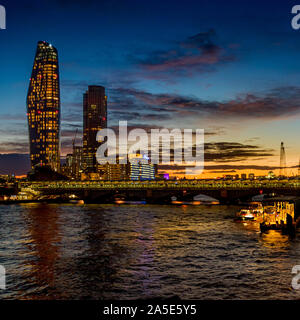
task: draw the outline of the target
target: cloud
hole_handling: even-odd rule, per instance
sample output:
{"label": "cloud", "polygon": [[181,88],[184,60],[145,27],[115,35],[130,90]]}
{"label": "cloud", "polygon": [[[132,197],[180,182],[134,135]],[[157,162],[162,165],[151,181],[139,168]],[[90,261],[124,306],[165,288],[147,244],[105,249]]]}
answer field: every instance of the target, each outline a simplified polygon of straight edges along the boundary
{"label": "cloud", "polygon": [[216,142],[214,143],[206,143],[204,148],[205,150],[205,161],[212,162],[232,162],[248,160],[250,159],[270,157],[274,156],[274,149],[265,149],[259,146],[255,145],[244,144],[235,142]]}
{"label": "cloud", "polygon": [[0,153],[19,153],[23,154],[28,153],[29,149],[29,145],[28,141],[23,141],[22,139],[18,141],[11,141],[1,142],[0,145]]}
{"label": "cloud", "polygon": [[24,111],[24,114],[18,113],[20,114],[1,114],[1,120],[7,120],[22,121],[26,121],[26,114]]}
{"label": "cloud", "polygon": [[214,170],[216,171],[211,170],[210,173],[216,173],[227,174],[231,174],[236,173],[236,170]]}
{"label": "cloud", "polygon": [[[211,142],[204,144],[204,158],[205,164],[210,163],[230,163],[254,160],[259,160],[274,156],[274,149],[266,149],[259,146],[255,145],[244,144],[236,142]],[[171,148],[170,152],[171,156],[171,162],[174,158],[175,150]],[[195,146],[193,149],[195,155]],[[160,149],[160,155],[162,152]]]}
{"label": "cloud", "polygon": [[[235,172],[239,170],[254,170],[271,171],[276,170],[281,168],[279,166],[257,165],[251,165],[253,164],[245,165],[233,165],[229,164],[227,165],[213,165],[205,166],[205,170],[204,173],[224,173],[224,174],[229,172],[231,173]],[[178,174],[180,173],[185,174],[185,170],[187,166],[183,165],[160,165],[159,164],[158,169],[164,172],[168,172],[171,171],[173,175],[174,174]],[[294,168],[294,166],[290,168]]]}
{"label": "cloud", "polygon": [[[133,88],[118,87],[120,88],[106,88],[109,93],[108,106],[108,126],[116,128],[119,120],[128,120],[129,129],[134,128],[146,128],[149,132],[150,128],[176,128],[176,122],[181,129],[191,127],[191,121],[208,119],[216,121],[222,118],[222,126],[226,125],[226,121],[235,119],[244,120],[275,120],[300,114],[300,87],[280,87],[258,94],[239,95],[230,101],[206,101],[196,97],[167,93],[153,93]],[[71,93],[74,87],[79,92],[72,97],[73,101],[68,101],[62,104],[62,154],[69,153],[76,128],[82,131],[82,93],[87,87],[85,82],[70,82],[65,84]],[[273,155],[273,150],[251,147],[251,144],[256,142],[259,137],[254,137],[245,141],[245,145],[221,142],[217,144],[206,145],[206,161],[239,161],[254,157],[258,159]],[[218,126],[210,127],[207,120],[204,127],[206,136],[223,135],[225,128]],[[14,151],[23,152],[27,150],[20,146]],[[79,142],[80,133],[77,138],[77,145]]]}
{"label": "cloud", "polygon": [[290,86],[288,87],[281,87],[275,88],[267,92],[260,94],[251,94],[251,93],[240,95],[235,99],[219,105],[218,113],[226,117],[248,117],[260,119],[266,119],[292,116],[299,113],[300,109],[300,87]]}
{"label": "cloud", "polygon": [[240,94],[234,99],[226,101],[205,100],[192,96],[184,96],[176,94],[164,93],[151,93],[146,91],[129,88],[122,88],[114,89],[112,95],[112,103],[108,106],[113,112],[126,109],[126,113],[129,118],[131,112],[141,111],[140,119],[144,111],[152,111],[153,115],[156,114],[162,115],[162,120],[167,119],[169,114],[173,119],[193,118],[197,117],[202,118],[211,118],[215,120],[221,118],[226,120],[236,118],[247,120],[252,119],[260,120],[275,119],[294,116],[300,113],[300,87],[289,87],[278,87],[265,92],[254,94],[255,93]]}
{"label": "cloud", "polygon": [[[266,158],[274,155],[272,149],[264,149],[259,146],[239,143],[235,142],[217,142],[213,143],[205,143],[205,171],[212,173],[230,173],[239,170],[251,169],[252,170],[274,170],[279,169],[279,166],[258,165],[246,164],[232,164],[228,162],[237,162],[247,160],[256,160],[262,157]],[[29,158],[29,154],[22,154],[12,153],[10,154],[0,154],[0,174],[5,174],[14,173],[18,175],[25,174],[30,170]],[[63,153],[70,153],[72,148],[72,141],[74,137],[73,131],[64,131],[62,135],[62,144],[64,151]],[[166,165],[159,165],[159,171],[170,171],[174,174],[185,174],[186,165],[177,165],[170,164]],[[76,141],[77,146],[81,144],[80,136],[81,131]],[[21,150],[25,152],[24,145],[20,144]],[[134,126],[128,127],[128,130],[136,128],[135,124]],[[145,126],[145,130],[150,130],[150,127]],[[297,165],[289,167],[292,168],[297,168]],[[214,164],[206,164],[208,163],[216,163]]]}
{"label": "cloud", "polygon": [[176,43],[170,49],[155,51],[145,55],[144,57],[136,57],[136,62],[142,69],[145,73],[145,77],[158,79],[168,77],[172,79],[177,76],[192,76],[201,73],[215,71],[216,66],[236,59],[233,54],[226,51],[226,50],[216,43],[216,34],[214,30],[210,30],[207,32],[199,33],[184,40]]}

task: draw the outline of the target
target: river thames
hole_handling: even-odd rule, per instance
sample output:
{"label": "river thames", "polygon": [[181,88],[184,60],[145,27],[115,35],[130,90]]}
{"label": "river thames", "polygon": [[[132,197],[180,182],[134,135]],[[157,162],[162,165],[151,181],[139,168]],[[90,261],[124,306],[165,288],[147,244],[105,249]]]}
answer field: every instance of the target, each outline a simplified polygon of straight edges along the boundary
{"label": "river thames", "polygon": [[0,205],[0,264],[6,268],[6,290],[0,290],[0,299],[137,299],[160,298],[203,299],[300,299],[300,292],[291,288],[292,277],[291,270],[294,265],[300,264],[300,236],[291,239],[277,231],[270,231],[264,235],[260,233],[258,224],[254,222],[243,223],[234,221],[234,216],[238,208],[234,206],[210,205],[189,206],[163,205],[95,205],[57,204],[26,204],[22,205]]}

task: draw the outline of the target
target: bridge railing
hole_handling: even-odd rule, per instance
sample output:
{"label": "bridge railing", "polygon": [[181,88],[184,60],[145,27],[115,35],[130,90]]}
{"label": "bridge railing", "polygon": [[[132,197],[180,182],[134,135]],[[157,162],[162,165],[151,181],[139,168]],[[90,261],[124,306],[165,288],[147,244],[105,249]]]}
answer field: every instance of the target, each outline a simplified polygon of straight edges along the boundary
{"label": "bridge railing", "polygon": [[101,190],[122,189],[209,189],[213,190],[220,189],[270,189],[300,189],[300,181],[282,181],[278,180],[266,181],[229,181],[210,181],[193,180],[189,181],[123,181],[115,182],[93,181],[85,182],[87,181],[75,181],[63,182],[59,181],[51,182],[26,182],[21,184],[21,187],[29,187],[35,190],[51,190],[62,189],[69,190],[88,189],[86,190],[95,189]]}

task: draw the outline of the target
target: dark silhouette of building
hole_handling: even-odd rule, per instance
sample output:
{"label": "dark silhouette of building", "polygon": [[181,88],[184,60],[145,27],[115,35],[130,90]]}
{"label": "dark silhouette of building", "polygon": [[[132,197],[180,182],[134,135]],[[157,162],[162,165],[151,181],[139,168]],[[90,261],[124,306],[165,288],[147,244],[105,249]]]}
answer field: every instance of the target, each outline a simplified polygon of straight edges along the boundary
{"label": "dark silhouette of building", "polygon": [[82,147],[80,146],[74,146],[73,150],[72,159],[72,177],[78,180],[80,180],[82,171],[82,151]]}
{"label": "dark silhouette of building", "polygon": [[29,181],[51,181],[64,180],[68,180],[68,177],[58,172],[53,171],[53,170],[50,166],[46,165],[47,166],[37,166],[32,170],[28,173],[27,177]]}
{"label": "dark silhouette of building", "polygon": [[283,177],[287,176],[286,167],[287,169],[286,162],[286,156],[284,144],[285,143],[281,142],[280,151],[280,172],[279,176],[282,177]]}
{"label": "dark silhouette of building", "polygon": [[96,156],[96,152],[100,144],[96,139],[97,134],[99,130],[107,127],[107,98],[105,94],[105,88],[101,86],[89,86],[86,92],[83,97],[83,158],[84,170],[87,172],[98,172],[100,167],[97,163]]}
{"label": "dark silhouette of building", "polygon": [[27,98],[27,113],[29,132],[30,156],[32,169],[36,166],[50,166],[52,170],[59,171],[60,167],[60,99],[58,52],[51,44],[43,41],[39,41],[37,47],[36,53],[33,66]]}

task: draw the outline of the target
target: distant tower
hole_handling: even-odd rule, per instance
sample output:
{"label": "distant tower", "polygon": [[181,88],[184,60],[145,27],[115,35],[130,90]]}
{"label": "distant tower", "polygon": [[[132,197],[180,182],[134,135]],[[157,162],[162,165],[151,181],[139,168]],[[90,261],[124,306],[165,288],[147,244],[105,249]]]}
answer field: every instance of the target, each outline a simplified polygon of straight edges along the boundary
{"label": "distant tower", "polygon": [[298,171],[298,178],[300,178],[300,160],[299,158]]}
{"label": "distant tower", "polygon": [[102,129],[107,128],[107,97],[105,93],[105,88],[101,86],[89,86],[83,98],[83,153],[84,169],[89,172],[97,172],[99,168],[96,159],[96,152],[100,144],[96,139],[97,132]]}
{"label": "distant tower", "polygon": [[60,97],[59,76],[58,53],[55,47],[44,41],[39,41],[38,44],[34,61],[27,98],[27,113],[29,133],[29,138],[31,165],[33,169],[36,165],[43,166],[48,165],[57,172],[60,168]]}
{"label": "distant tower", "polygon": [[281,142],[280,153],[280,176],[286,176],[286,157],[284,144],[285,143]]}

